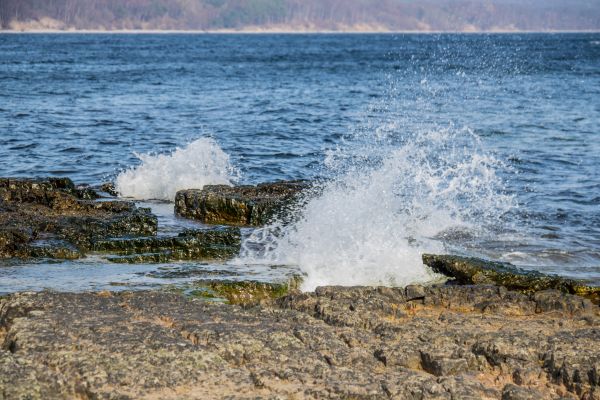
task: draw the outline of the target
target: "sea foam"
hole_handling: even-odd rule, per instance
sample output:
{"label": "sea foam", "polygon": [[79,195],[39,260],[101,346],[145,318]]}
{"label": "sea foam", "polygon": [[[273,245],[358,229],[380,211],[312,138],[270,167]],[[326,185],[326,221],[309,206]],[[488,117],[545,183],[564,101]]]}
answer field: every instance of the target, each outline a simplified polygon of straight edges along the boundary
{"label": "sea foam", "polygon": [[482,150],[477,136],[467,130],[439,129],[388,140],[376,140],[369,145],[361,142],[330,153],[325,163],[333,173],[333,179],[325,181],[298,211],[297,221],[290,225],[276,224],[256,231],[244,242],[241,259],[245,263],[296,264],[306,276],[303,289],[310,290],[322,285],[399,285],[428,281],[435,278],[420,260],[423,252],[439,252],[444,250],[444,244],[439,238],[448,230],[476,230],[481,235],[487,226],[496,224],[500,216],[513,206],[513,198],[503,193],[503,184],[496,171],[503,164]]}
{"label": "sea foam", "polygon": [[141,160],[141,164],[123,171],[117,176],[115,183],[116,189],[121,196],[139,199],[157,199],[173,201],[178,190],[195,188],[200,189],[205,185],[212,184],[221,184],[230,185],[238,178],[238,172],[232,165],[228,156],[212,138],[200,138],[182,148],[178,148],[168,154],[134,154]]}

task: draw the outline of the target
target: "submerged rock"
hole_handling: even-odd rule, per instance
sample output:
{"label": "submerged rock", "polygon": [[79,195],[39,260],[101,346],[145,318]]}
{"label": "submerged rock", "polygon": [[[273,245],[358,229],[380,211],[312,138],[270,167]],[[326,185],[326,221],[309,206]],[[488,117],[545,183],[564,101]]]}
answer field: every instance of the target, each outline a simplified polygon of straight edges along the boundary
{"label": "submerged rock", "polygon": [[[395,399],[559,399],[599,399],[600,317],[598,308],[585,299],[553,290],[544,292],[544,297],[509,291],[501,287],[475,285],[398,288],[322,287],[311,293],[295,292],[255,307],[240,307],[162,292],[110,293],[43,293],[14,294],[0,300],[0,398],[116,398],[224,398]],[[571,303],[571,309],[546,308],[550,304]]]}
{"label": "submerged rock", "polygon": [[555,289],[565,293],[574,294],[590,298],[596,303],[600,303],[600,288],[587,285],[581,281],[573,280],[554,275],[549,275],[534,271],[526,271],[508,263],[493,262],[476,258],[447,255],[437,255],[425,254],[422,261],[434,271],[453,278],[460,284],[492,284],[502,286],[508,289],[529,292],[536,292],[551,289]]}
{"label": "submerged rock", "polygon": [[80,257],[85,252],[91,249],[96,240],[117,236],[148,236],[157,234],[157,219],[148,209],[138,208],[131,202],[117,201],[93,201],[98,197],[95,191],[88,187],[76,187],[69,178],[27,179],[0,178],[0,258],[18,257],[22,258],[37,257],[62,258],[69,259]]}
{"label": "submerged rock", "polygon": [[296,200],[301,192],[307,189],[310,184],[306,181],[284,181],[280,182],[260,184],[256,186],[239,186],[233,187],[222,185],[207,185],[202,190],[196,189],[184,190],[177,192],[175,203],[175,213],[181,216],[198,220],[208,224],[224,224],[244,226],[258,226],[266,224],[273,218],[281,215],[284,209]]}

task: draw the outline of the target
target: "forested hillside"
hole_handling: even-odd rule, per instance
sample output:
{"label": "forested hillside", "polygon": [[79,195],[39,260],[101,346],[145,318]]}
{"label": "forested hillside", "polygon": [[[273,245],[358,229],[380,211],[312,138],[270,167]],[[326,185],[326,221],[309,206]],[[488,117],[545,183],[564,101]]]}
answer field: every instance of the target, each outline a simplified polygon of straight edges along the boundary
{"label": "forested hillside", "polygon": [[352,30],[361,31],[414,30],[425,31],[440,30],[463,31],[496,30],[600,30],[600,0],[387,0],[0,0],[0,26],[4,29],[22,30],[43,29],[78,29],[101,30],[131,29],[232,30]]}

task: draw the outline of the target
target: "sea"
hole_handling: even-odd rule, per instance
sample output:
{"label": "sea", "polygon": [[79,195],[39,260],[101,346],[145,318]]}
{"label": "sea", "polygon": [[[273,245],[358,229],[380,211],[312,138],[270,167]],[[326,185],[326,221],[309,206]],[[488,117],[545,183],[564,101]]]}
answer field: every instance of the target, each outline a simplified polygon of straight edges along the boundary
{"label": "sea", "polygon": [[421,263],[421,253],[450,253],[512,263],[522,268],[600,283],[600,33],[410,34],[39,34],[0,34],[0,177],[70,177],[78,184],[114,183],[121,196],[152,208],[159,218],[159,235],[170,235],[201,224],[174,216],[172,202],[177,191],[212,184],[252,184],[292,179],[314,180],[316,188],[293,213],[292,223],[275,222],[264,228],[244,230],[244,242],[239,256],[226,263],[179,262],[162,264],[114,265],[96,253],[78,261],[0,260],[0,293],[49,289],[62,291],[144,289],[184,286],[199,279],[278,281],[298,273],[304,277],[303,290],[323,285],[403,285],[440,279]]}

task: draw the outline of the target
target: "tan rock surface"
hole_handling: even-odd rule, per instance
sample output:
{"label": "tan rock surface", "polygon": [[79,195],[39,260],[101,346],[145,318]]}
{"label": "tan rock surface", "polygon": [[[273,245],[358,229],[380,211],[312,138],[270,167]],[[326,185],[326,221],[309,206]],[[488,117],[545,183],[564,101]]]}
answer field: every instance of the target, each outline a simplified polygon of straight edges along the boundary
{"label": "tan rock surface", "polygon": [[320,288],[314,293],[294,293],[264,306],[250,307],[218,304],[161,292],[60,294],[56,293],[14,294],[0,301],[0,398],[96,398],[105,399],[149,398],[196,399],[219,398],[470,399],[493,399],[600,398],[600,309],[585,299],[552,291],[526,295],[491,286],[462,286],[418,287],[400,288]]}

